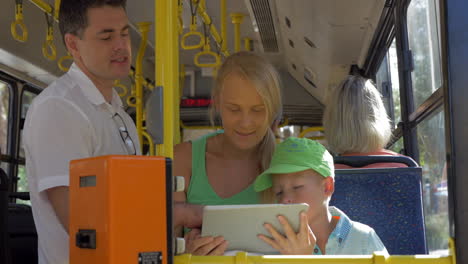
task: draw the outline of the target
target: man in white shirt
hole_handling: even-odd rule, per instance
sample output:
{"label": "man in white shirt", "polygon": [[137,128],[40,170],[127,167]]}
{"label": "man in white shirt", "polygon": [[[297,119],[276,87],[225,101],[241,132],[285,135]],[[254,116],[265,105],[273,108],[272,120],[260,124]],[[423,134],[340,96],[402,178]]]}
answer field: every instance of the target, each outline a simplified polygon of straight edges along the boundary
{"label": "man in white shirt", "polygon": [[44,90],[34,101],[28,111],[24,129],[24,142],[26,154],[26,163],[33,213],[38,235],[39,264],[61,264],[69,262],[68,207],[69,162],[76,159],[111,154],[140,155],[140,146],[133,121],[123,109],[121,100],[113,88],[113,81],[129,75],[131,59],[131,50],[128,21],[125,9],[126,0],[62,0],[60,10],[60,29],[68,50],[73,57],[74,62],[69,71]]}

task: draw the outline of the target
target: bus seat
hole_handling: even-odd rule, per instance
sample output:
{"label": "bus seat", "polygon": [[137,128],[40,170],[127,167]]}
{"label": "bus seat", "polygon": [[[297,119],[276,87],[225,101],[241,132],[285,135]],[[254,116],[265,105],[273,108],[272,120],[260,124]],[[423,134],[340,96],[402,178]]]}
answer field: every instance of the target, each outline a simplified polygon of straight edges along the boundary
{"label": "bus seat", "polygon": [[424,219],[422,203],[421,182],[422,171],[420,167],[410,167],[406,168],[353,169],[335,170],[335,191],[329,204],[343,210],[352,220],[363,223],[372,227],[381,239],[390,254],[401,255],[427,254]]}
{"label": "bus seat", "polygon": [[341,164],[357,168],[366,166],[377,163],[400,163],[405,164],[409,167],[418,167],[418,165],[412,158],[405,156],[378,155],[372,155],[368,156],[334,156],[334,164]]}
{"label": "bus seat", "polygon": [[10,203],[8,207],[8,237],[10,256],[11,254],[12,263],[38,263],[38,252],[37,235],[32,212],[31,206],[22,204]]}

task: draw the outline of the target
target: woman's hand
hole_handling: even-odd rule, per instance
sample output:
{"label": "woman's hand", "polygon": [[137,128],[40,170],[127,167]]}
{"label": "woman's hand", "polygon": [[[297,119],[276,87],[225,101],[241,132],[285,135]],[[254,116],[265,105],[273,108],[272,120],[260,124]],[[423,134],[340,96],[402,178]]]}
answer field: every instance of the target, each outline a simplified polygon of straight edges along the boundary
{"label": "woman's hand", "polygon": [[201,237],[200,229],[193,229],[185,235],[186,247],[186,253],[203,256],[209,255],[210,256],[222,256],[227,248],[228,244],[228,241],[225,241],[223,237],[220,236],[216,237],[209,236]]}
{"label": "woman's hand", "polygon": [[308,255],[312,254],[316,243],[316,238],[314,234],[308,225],[308,221],[306,213],[301,212],[300,217],[300,225],[299,232],[295,233],[288,221],[284,216],[278,216],[278,219],[282,226],[285,234],[285,236],[281,235],[271,224],[265,222],[264,226],[271,235],[272,239],[259,233],[258,237],[278,251],[282,254],[295,255]]}

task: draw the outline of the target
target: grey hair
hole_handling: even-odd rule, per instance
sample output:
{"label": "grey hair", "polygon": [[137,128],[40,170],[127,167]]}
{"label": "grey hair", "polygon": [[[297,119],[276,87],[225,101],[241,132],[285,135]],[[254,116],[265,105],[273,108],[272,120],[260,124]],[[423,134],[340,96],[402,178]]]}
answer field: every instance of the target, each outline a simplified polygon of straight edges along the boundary
{"label": "grey hair", "polygon": [[330,92],[326,98],[325,102],[326,106],[324,113],[323,120],[325,135],[330,150],[336,154],[341,154],[353,152],[368,152],[377,151],[385,147],[391,137],[391,131],[390,122],[388,117],[379,92],[371,81],[359,76],[348,76],[341,84]]}

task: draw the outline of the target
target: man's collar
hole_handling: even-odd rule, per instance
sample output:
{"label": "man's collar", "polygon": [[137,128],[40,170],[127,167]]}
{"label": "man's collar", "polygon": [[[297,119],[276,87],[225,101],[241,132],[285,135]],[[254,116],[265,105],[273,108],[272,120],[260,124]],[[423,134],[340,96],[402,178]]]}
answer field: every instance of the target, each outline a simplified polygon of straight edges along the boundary
{"label": "man's collar", "polygon": [[[100,105],[106,103],[106,101],[103,95],[85,73],[74,63],[73,63],[69,69],[68,74],[75,80],[85,96],[87,97],[89,101],[95,105]],[[112,93],[111,105],[116,109],[122,107],[122,102],[116,91],[113,88]]]}

